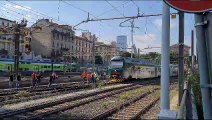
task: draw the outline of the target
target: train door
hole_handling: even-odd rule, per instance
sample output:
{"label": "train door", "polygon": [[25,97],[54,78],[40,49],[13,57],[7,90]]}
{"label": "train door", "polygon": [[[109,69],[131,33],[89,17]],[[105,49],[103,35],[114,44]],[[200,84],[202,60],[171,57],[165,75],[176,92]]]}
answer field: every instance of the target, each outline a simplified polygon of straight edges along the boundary
{"label": "train door", "polygon": [[8,64],[6,65],[7,69],[8,72],[12,72],[13,71],[13,67],[12,64]]}
{"label": "train door", "polygon": [[33,71],[35,71],[39,72],[39,65],[33,65]]}

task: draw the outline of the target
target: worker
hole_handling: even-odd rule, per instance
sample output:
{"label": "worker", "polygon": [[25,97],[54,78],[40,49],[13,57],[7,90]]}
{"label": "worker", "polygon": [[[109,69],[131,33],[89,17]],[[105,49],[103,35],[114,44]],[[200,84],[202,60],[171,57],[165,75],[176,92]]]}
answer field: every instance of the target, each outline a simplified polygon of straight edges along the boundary
{"label": "worker", "polygon": [[88,84],[91,78],[91,74],[89,72],[87,75],[87,82]]}
{"label": "worker", "polygon": [[13,88],[13,82],[14,80],[12,72],[9,77],[9,88]]}
{"label": "worker", "polygon": [[34,89],[36,86],[37,80],[37,76],[35,72],[33,72],[32,75],[32,88]]}
{"label": "worker", "polygon": [[87,75],[85,71],[83,71],[82,76],[84,81],[86,81],[86,79]]}
{"label": "worker", "polygon": [[48,87],[51,87],[53,80],[53,78],[52,74],[50,74]]}
{"label": "worker", "polygon": [[19,74],[18,73],[16,84],[16,88],[19,88],[20,86],[21,79],[21,75]]}
{"label": "worker", "polygon": [[41,79],[41,73],[39,73],[35,76],[37,77],[36,84],[38,87],[40,85]]}
{"label": "worker", "polygon": [[55,79],[56,81],[57,76],[55,72],[53,72],[52,75],[52,82],[55,83]]}
{"label": "worker", "polygon": [[94,72],[93,71],[91,75],[91,79],[92,83],[94,89],[95,88],[96,82],[96,78],[95,80],[96,73]]}

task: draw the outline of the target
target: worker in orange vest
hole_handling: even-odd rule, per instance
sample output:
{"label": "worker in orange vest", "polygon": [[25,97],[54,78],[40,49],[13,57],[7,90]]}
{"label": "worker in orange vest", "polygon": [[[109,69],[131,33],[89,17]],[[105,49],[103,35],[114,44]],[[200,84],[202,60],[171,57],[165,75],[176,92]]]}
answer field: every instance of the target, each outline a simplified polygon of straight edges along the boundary
{"label": "worker in orange vest", "polygon": [[31,76],[32,76],[32,88],[33,88],[37,87],[35,86],[37,81],[37,75],[34,71]]}
{"label": "worker in orange vest", "polygon": [[91,74],[89,72],[87,75],[87,82],[90,81],[91,77]]}
{"label": "worker in orange vest", "polygon": [[86,81],[86,79],[87,75],[85,71],[83,71],[82,76],[83,76],[83,80]]}

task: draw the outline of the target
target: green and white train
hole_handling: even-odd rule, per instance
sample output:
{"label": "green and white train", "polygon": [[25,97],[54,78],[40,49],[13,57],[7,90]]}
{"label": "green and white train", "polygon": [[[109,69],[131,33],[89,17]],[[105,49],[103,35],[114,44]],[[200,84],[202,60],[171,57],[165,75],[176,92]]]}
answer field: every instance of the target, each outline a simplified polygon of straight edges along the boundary
{"label": "green and white train", "polygon": [[[64,72],[65,70],[69,72],[74,72],[78,70],[78,64],[76,63],[65,64],[63,63],[53,63],[53,64],[50,62],[36,62],[24,61],[20,61],[19,64],[19,71],[21,74],[30,75],[33,71],[47,73],[47,72],[51,72],[52,71],[52,67],[53,65],[53,70],[56,72]],[[0,73],[5,73],[5,74],[13,72],[14,68],[14,60],[0,60]]]}
{"label": "green and white train", "polygon": [[[109,71],[110,78],[123,79],[127,79],[131,78],[140,79],[151,78],[160,77],[161,73],[161,66],[156,64],[153,62],[149,60],[140,60],[133,58],[127,58],[119,56],[116,56],[112,58],[110,62]],[[170,76],[177,76],[178,74],[178,66],[176,65],[170,65]]]}

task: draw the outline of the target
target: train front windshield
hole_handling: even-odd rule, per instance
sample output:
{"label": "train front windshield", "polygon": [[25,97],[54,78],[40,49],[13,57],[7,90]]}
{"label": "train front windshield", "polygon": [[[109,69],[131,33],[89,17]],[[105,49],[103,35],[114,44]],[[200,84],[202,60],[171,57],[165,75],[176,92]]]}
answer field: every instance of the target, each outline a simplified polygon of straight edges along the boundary
{"label": "train front windshield", "polygon": [[122,68],[123,66],[123,61],[111,61],[111,63],[110,67],[113,68]]}

